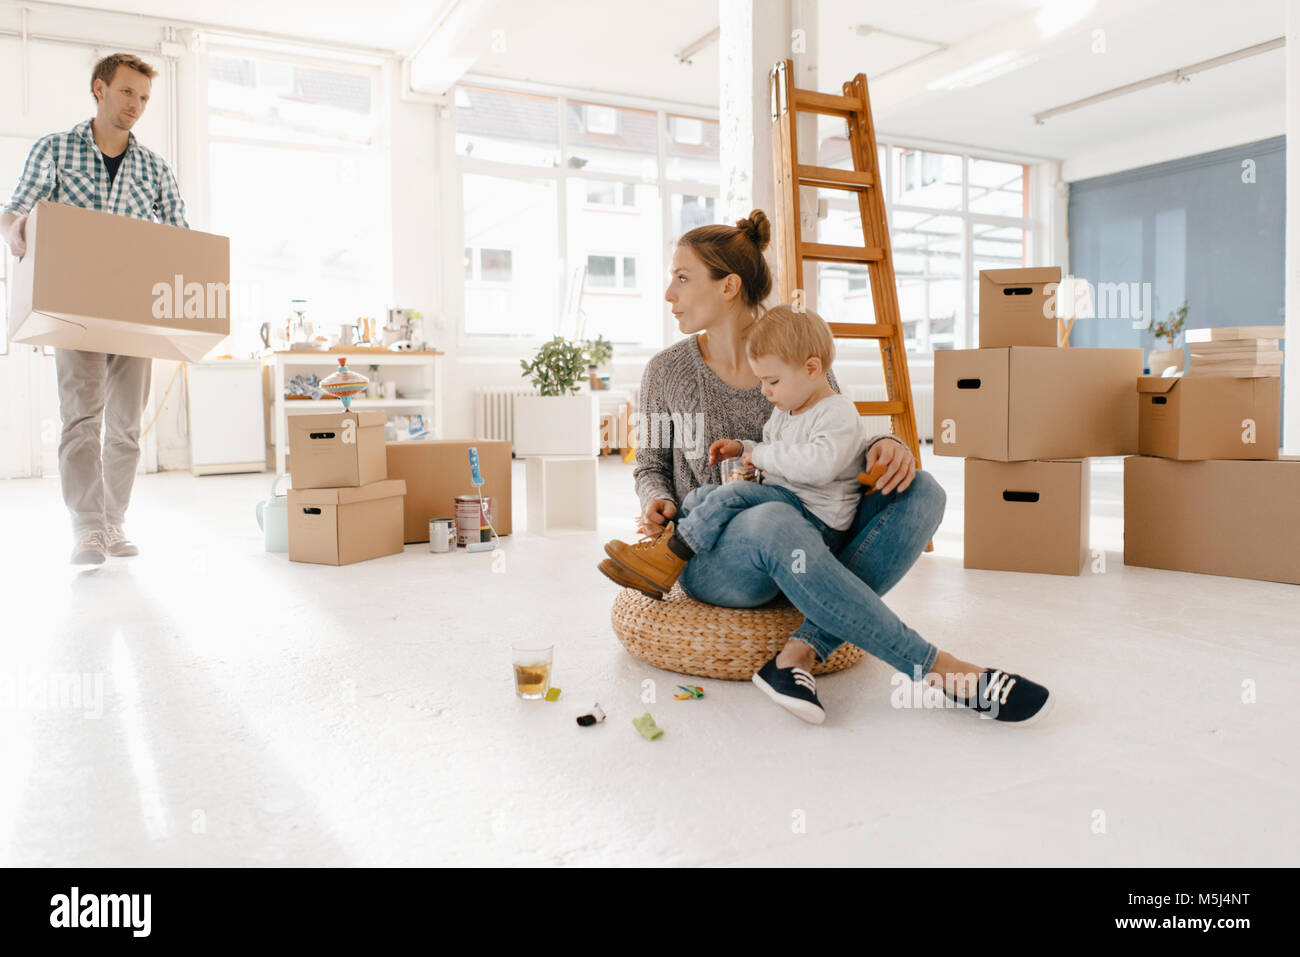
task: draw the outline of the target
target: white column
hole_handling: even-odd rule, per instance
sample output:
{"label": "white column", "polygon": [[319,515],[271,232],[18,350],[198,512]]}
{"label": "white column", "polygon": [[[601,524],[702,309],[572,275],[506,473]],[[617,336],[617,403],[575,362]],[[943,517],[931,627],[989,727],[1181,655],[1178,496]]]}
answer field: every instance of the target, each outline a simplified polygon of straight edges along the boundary
{"label": "white column", "polygon": [[789,0],[719,0],[720,124],[720,155],[724,220],[733,222],[755,208],[770,210],[774,202],[774,188],[768,72],[777,61],[791,56],[791,20]]}
{"label": "white column", "polygon": [[1286,153],[1285,276],[1284,304],[1286,337],[1282,344],[1289,355],[1285,364],[1285,391],[1283,450],[1290,454],[1300,454],[1300,192],[1300,104],[1300,0],[1286,0],[1286,134],[1288,146]]}
{"label": "white column", "polygon": [[[778,61],[791,57],[795,63],[794,85],[799,88],[818,89],[816,66],[817,0],[719,0],[720,128],[721,197],[723,222],[734,222],[756,208],[765,211],[774,222],[775,193],[771,130],[769,72]],[[800,155],[805,162],[816,162],[816,118],[811,116],[799,123]],[[806,205],[802,226],[806,239],[816,236],[816,191],[809,191],[801,205]],[[775,270],[774,247],[769,247],[769,265]],[[815,290],[808,291],[808,305],[815,307]],[[829,92],[839,92],[838,84]]]}

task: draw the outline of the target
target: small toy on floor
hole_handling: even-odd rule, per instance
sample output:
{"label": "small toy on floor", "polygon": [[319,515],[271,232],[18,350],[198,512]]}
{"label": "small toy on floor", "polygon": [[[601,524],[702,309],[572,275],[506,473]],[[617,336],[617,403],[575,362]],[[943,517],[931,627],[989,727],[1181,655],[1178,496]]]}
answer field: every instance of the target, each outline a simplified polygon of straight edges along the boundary
{"label": "small toy on floor", "polygon": [[632,722],[642,736],[648,740],[654,740],[663,735],[663,730],[656,725],[651,713],[647,712],[638,718],[634,718]]}
{"label": "small toy on floor", "polygon": [[605,713],[601,708],[598,703],[594,703],[592,707],[591,713],[576,717],[577,725],[585,727],[604,721],[606,717]]}
{"label": "small toy on floor", "polygon": [[674,695],[674,700],[688,700],[698,698],[702,698],[704,695],[703,689],[699,686],[685,686],[679,685],[678,688],[682,689],[683,694]]}
{"label": "small toy on floor", "polygon": [[556,687],[549,688],[544,697],[546,701],[553,702],[559,699],[561,692],[561,688]]}

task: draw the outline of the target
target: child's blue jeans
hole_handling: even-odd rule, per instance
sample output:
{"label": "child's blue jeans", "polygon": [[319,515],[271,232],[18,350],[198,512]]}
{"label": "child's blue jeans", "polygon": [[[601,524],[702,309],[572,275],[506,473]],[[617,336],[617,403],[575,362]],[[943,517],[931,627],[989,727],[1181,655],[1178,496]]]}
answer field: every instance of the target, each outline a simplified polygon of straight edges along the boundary
{"label": "child's blue jeans", "polygon": [[828,526],[805,506],[792,490],[778,485],[762,485],[745,481],[734,481],[724,485],[706,484],[691,491],[684,500],[675,521],[675,533],[696,552],[711,551],[728,524],[739,513],[756,505],[772,502],[783,502],[798,510],[820,535],[828,548],[833,552],[843,543],[847,530],[836,530]]}

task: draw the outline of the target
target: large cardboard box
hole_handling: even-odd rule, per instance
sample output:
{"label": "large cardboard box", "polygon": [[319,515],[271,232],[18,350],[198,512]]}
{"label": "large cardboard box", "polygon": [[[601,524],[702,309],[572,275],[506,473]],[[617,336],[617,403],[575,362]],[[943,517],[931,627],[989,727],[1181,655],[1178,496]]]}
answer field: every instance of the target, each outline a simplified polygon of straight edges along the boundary
{"label": "large cardboard box", "polygon": [[468,448],[477,447],[479,456],[484,498],[491,497],[491,521],[499,535],[510,535],[512,503],[511,442],[483,439],[469,440],[444,439],[387,443],[388,476],[405,481],[406,487],[404,539],[408,543],[428,542],[428,523],[433,518],[455,518],[455,496],[474,493],[468,455]]}
{"label": "large cardboard box", "polygon": [[1250,579],[1300,584],[1300,467],[1300,458],[1288,457],[1270,461],[1179,461],[1158,457],[1136,456],[1124,459],[1124,564]]}
{"label": "large cardboard box", "polygon": [[979,315],[978,324],[979,348],[1000,348],[1014,346],[1033,346],[1054,347],[1058,345],[1057,310],[1054,305],[1056,292],[1061,281],[1061,267],[1036,267],[1007,269],[981,270],[979,282]]}
{"label": "large cardboard box", "polygon": [[1137,448],[1137,403],[1133,384],[1142,371],[1142,349],[1015,347],[1006,349],[936,350],[934,370],[934,454],[1008,461],[1067,459],[1133,454]]}
{"label": "large cardboard box", "polygon": [[293,489],[288,492],[289,525],[289,557],[291,561],[339,565],[349,564],[403,551],[402,533],[404,482],[385,480],[358,487]]}
{"label": "large cardboard box", "polygon": [[385,450],[385,413],[381,411],[352,411],[320,414],[292,414],[288,416],[289,448],[293,486],[302,489],[353,487],[379,482],[388,477]]}
{"label": "large cardboard box", "polygon": [[228,292],[229,276],[229,238],[63,204],[39,201],[24,226],[28,250],[14,268],[12,304],[8,327],[10,341],[113,354],[197,362],[229,334]]}
{"label": "large cardboard box", "polygon": [[1184,377],[1142,376],[1136,381],[1139,398],[1139,454],[1185,460],[1232,459],[1278,459],[1280,440],[1280,378]]}
{"label": "large cardboard box", "polygon": [[978,459],[965,460],[964,541],[964,568],[1045,573],[1078,576],[1087,562],[1089,547],[1090,470],[1088,460],[1056,461],[997,462]]}

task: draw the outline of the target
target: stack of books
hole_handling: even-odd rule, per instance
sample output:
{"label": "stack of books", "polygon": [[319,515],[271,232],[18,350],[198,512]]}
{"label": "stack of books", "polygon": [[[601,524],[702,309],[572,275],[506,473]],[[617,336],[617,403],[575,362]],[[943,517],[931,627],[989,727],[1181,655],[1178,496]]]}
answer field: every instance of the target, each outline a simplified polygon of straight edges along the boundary
{"label": "stack of books", "polygon": [[1248,378],[1265,377],[1280,377],[1284,354],[1278,343],[1284,336],[1284,325],[1270,326],[1249,326],[1188,330],[1186,336],[1192,361],[1186,375]]}

